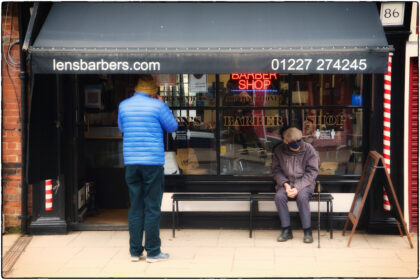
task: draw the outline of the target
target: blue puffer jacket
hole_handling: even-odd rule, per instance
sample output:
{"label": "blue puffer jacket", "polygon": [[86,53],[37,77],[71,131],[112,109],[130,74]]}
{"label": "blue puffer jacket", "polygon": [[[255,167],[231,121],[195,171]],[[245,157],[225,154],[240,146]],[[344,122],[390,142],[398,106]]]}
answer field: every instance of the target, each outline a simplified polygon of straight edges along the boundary
{"label": "blue puffer jacket", "polygon": [[127,99],[120,103],[118,114],[118,125],[123,134],[123,145],[124,165],[163,165],[165,161],[163,137],[163,130],[171,133],[178,129],[178,124],[168,106],[163,102],[159,100],[150,98],[146,93],[138,92],[132,97]]}

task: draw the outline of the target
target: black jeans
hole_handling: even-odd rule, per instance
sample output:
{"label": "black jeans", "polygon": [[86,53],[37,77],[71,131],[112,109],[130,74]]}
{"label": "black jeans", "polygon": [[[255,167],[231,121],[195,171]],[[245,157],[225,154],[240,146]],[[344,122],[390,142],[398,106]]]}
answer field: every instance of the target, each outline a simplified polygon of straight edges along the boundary
{"label": "black jeans", "polygon": [[[163,166],[157,165],[127,165],[125,172],[126,182],[128,186],[130,201],[130,208],[128,214],[129,221],[130,247],[130,254],[133,256],[140,256],[145,248],[148,256],[155,256],[159,254],[161,245],[160,234],[161,205],[164,185],[164,177]],[[143,232],[145,232],[145,244],[143,248]]]}

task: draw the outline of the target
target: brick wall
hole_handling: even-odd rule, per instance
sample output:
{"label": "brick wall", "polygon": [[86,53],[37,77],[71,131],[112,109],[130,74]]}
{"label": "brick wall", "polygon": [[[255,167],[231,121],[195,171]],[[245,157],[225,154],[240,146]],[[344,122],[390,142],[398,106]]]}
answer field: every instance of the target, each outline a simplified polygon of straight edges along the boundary
{"label": "brick wall", "polygon": [[[2,7],[2,85],[2,147],[2,212],[4,216],[3,222],[5,227],[16,227],[20,226],[19,216],[21,213],[21,133],[20,110],[20,99],[21,91],[20,92],[19,64],[15,67],[8,65],[5,60],[5,55],[8,62],[11,63],[7,53],[10,43],[19,40],[18,13],[18,8],[17,3],[3,2]],[[10,55],[15,61],[19,62],[19,44],[16,44],[11,50]]]}

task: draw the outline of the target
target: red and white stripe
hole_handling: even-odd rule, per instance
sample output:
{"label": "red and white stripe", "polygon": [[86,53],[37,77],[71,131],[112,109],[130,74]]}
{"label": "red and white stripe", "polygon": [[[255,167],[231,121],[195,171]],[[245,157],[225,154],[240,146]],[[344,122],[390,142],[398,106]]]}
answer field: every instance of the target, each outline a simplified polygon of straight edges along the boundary
{"label": "red and white stripe", "polygon": [[[389,53],[388,64],[388,73],[384,77],[384,120],[383,125],[384,129],[383,142],[383,154],[385,162],[386,168],[389,174],[391,173],[391,164],[390,166],[391,160],[391,80],[392,58],[393,53]],[[383,206],[384,210],[389,211],[391,210],[389,199],[385,189],[383,189]]]}
{"label": "red and white stripe", "polygon": [[45,210],[48,211],[52,211],[53,198],[52,185],[52,180],[50,179],[46,180],[45,181]]}

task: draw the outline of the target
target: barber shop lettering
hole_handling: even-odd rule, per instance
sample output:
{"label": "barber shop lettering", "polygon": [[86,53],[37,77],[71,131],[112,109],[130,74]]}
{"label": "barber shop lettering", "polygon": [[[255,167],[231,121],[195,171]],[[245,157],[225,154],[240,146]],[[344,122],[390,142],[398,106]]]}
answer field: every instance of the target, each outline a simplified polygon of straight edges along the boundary
{"label": "barber shop lettering", "polygon": [[224,116],[224,126],[227,127],[251,126],[256,127],[260,126],[271,127],[275,127],[282,126],[284,125],[283,118],[283,117],[276,115],[278,116],[243,116],[239,117],[229,116]]}
{"label": "barber shop lettering", "polygon": [[[256,115],[252,116],[224,116],[224,127],[252,126],[257,127],[255,126],[275,127],[284,125],[283,117],[278,115],[274,116],[259,116]],[[343,114],[331,115],[333,114],[324,114],[320,115],[305,116],[304,122],[306,127],[310,126],[315,129],[318,128],[325,128],[327,127],[334,128],[337,130],[341,130],[343,129],[346,118]],[[190,121],[196,123],[195,119]]]}
{"label": "barber shop lettering", "polygon": [[268,88],[271,84],[271,79],[277,79],[277,74],[271,73],[234,73],[231,75],[231,79],[234,80],[238,81],[238,89],[241,90],[264,90]]}
{"label": "barber shop lettering", "polygon": [[327,127],[334,128],[337,130],[342,130],[344,126],[344,122],[346,118],[343,114],[331,115],[333,114],[324,114],[322,115],[316,115],[306,116],[305,119],[305,125],[308,126],[308,125],[314,128],[325,128]]}
{"label": "barber shop lettering", "polygon": [[264,102],[272,102],[276,103],[280,102],[280,98],[282,98],[278,95],[271,94],[267,95],[258,95],[254,97],[252,101],[249,100],[249,96],[235,95],[225,97],[224,101],[227,103],[240,103],[242,104],[249,103],[248,105],[260,104]]}

